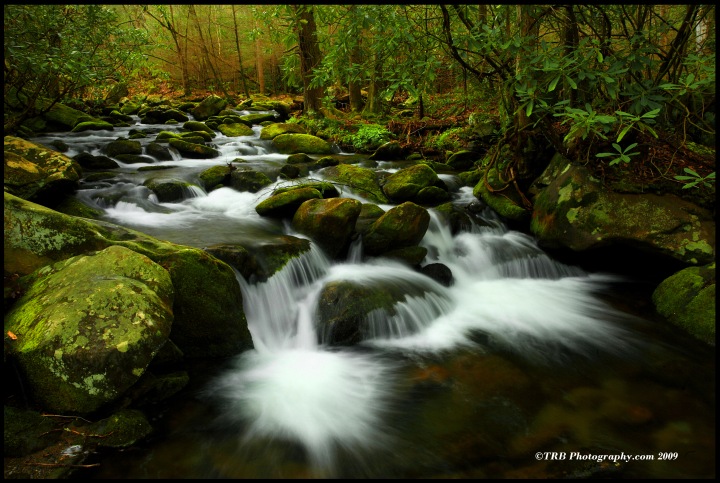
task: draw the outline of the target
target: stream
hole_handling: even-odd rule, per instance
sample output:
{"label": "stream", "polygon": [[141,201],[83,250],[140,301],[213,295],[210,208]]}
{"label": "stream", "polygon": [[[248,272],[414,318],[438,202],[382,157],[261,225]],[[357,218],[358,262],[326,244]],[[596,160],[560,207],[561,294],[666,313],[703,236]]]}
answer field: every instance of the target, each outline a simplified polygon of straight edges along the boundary
{"label": "stream", "polygon": [[[155,433],[141,444],[122,450],[102,451],[88,458],[101,466],[75,474],[77,478],[589,478],[713,478],[715,474],[715,351],[675,328],[654,318],[645,301],[651,289],[643,278],[592,272],[551,259],[529,235],[511,230],[490,208],[476,208],[472,227],[454,234],[431,207],[431,223],[421,245],[429,250],[423,264],[442,263],[451,269],[454,282],[449,288],[399,262],[384,258],[364,259],[359,241],[342,262],[330,260],[315,246],[263,283],[250,283],[237,273],[254,348],[227,361],[193,365],[190,385],[151,415]],[[120,165],[113,179],[81,183],[76,196],[105,213],[103,219],[167,241],[202,248],[219,243],[255,243],[285,235],[303,237],[286,222],[260,217],[254,207],[287,181],[280,179],[255,194],[225,187],[206,193],[197,176],[207,168],[243,158],[244,165],[274,177],[288,157],[274,151],[271,142],[259,140],[259,125],[252,136],[230,138],[218,132],[211,144],[222,153],[215,159],[186,159],[173,151],[173,160]],[[346,281],[406,294],[391,314],[378,310],[366,317],[363,342],[351,347],[330,347],[319,333],[314,320],[320,293],[326,283]],[[130,127],[80,133],[52,133],[31,139],[46,146],[58,139],[69,145],[68,157],[85,151],[97,156],[104,145],[136,129],[149,134],[139,141],[145,145],[160,131],[180,131],[182,126],[140,124]],[[162,204],[142,183],[150,176],[190,182],[182,201]],[[454,176],[442,174],[457,207],[478,206],[476,197]],[[407,164],[379,161],[373,169],[394,172]],[[362,194],[343,187],[341,195],[367,202]],[[309,176],[323,181],[322,169]],[[158,171],[140,170],[148,166],[168,168]]]}

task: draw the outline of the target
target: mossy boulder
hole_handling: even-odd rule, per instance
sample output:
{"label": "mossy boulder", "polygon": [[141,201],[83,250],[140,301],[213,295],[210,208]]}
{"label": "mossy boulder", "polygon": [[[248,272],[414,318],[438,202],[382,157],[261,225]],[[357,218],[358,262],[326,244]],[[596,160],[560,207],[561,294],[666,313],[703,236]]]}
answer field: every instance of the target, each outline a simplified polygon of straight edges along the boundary
{"label": "mossy boulder", "polygon": [[260,135],[260,139],[267,140],[271,140],[282,134],[290,134],[294,133],[299,134],[307,134],[306,129],[302,125],[295,123],[274,123],[262,128]]}
{"label": "mossy boulder", "polygon": [[209,159],[219,157],[220,153],[219,151],[211,147],[178,139],[169,139],[169,145],[178,150],[183,155],[195,159]]}
{"label": "mossy boulder", "polygon": [[90,121],[84,121],[79,123],[74,126],[71,132],[75,133],[80,132],[98,130],[105,130],[110,131],[114,130],[114,126],[109,122],[102,120],[94,120]]}
{"label": "mossy boulder", "polygon": [[346,186],[372,202],[377,203],[389,203],[389,201],[380,185],[375,172],[370,169],[348,164],[341,164],[326,168],[322,171],[323,175],[328,179],[340,185]]}
{"label": "mossy boulder", "polygon": [[49,111],[43,114],[43,118],[51,125],[49,126],[62,130],[70,130],[80,123],[90,121],[98,121],[96,119],[86,113],[57,102],[56,104],[51,107]]}
{"label": "mossy boulder", "polygon": [[327,283],[320,293],[318,301],[318,332],[323,343],[335,346],[353,345],[361,342],[368,331],[367,324],[367,318],[373,311],[383,311],[391,315],[395,315],[394,305],[400,298],[385,286],[373,285],[364,285],[342,280]]}
{"label": "mossy boulder", "polygon": [[43,266],[78,255],[89,253],[115,245],[122,246],[146,256],[166,269],[170,274],[175,292],[173,309],[174,319],[171,340],[182,350],[186,357],[197,358],[225,357],[237,354],[252,347],[252,339],[246,324],[241,292],[231,267],[199,249],[158,240],[145,234],[110,223],[69,216],[5,193],[4,204],[4,255],[5,273],[26,275]]}
{"label": "mossy boulder", "polygon": [[72,158],[84,169],[93,170],[98,170],[115,169],[119,167],[117,162],[109,157],[104,155],[93,155],[87,152],[82,152]]}
{"label": "mossy boulder", "polygon": [[494,167],[487,170],[487,176],[484,175],[477,183],[473,189],[473,195],[477,198],[482,200],[499,215],[509,220],[518,221],[527,221],[531,215],[531,211],[523,207],[523,202],[518,193],[512,184],[505,183],[499,179],[497,170]]}
{"label": "mossy boulder", "polygon": [[213,138],[217,136],[214,130],[208,126],[204,122],[198,121],[188,121],[183,124],[183,128],[189,131],[193,132],[198,131],[202,131],[207,133]]}
{"label": "mossy boulder", "polygon": [[157,135],[155,141],[159,143],[169,142],[169,140],[174,139],[181,140],[182,136],[178,133],[167,131],[160,131]]}
{"label": "mossy boulder", "polygon": [[63,154],[17,137],[5,136],[4,141],[4,185],[6,191],[22,198],[49,204],[54,203],[64,195],[70,194],[77,188],[79,180],[82,175],[82,168],[77,162]]}
{"label": "mossy boulder", "polygon": [[407,151],[402,147],[398,141],[390,141],[381,145],[380,145],[370,157],[370,159],[387,161],[404,159]]}
{"label": "mossy boulder", "polygon": [[356,221],[355,230],[360,236],[364,235],[369,229],[385,212],[384,210],[374,203],[362,203],[361,211]]}
{"label": "mossy boulder", "polygon": [[292,218],[298,208],[306,201],[312,199],[323,199],[322,195],[316,188],[309,187],[294,189],[273,195],[259,203],[255,209],[259,215],[280,218]]}
{"label": "mossy boulder", "polygon": [[272,113],[258,113],[256,114],[249,114],[240,116],[241,121],[249,125],[258,125],[266,121],[274,122],[277,120],[275,115]]}
{"label": "mossy boulder", "polygon": [[293,190],[301,188],[313,188],[319,191],[323,198],[331,198],[339,196],[339,192],[333,183],[326,182],[315,182],[309,181],[289,185],[281,186],[275,189],[272,194],[273,196]]}
{"label": "mossy boulder", "polygon": [[222,124],[218,125],[218,131],[229,137],[244,136],[251,136],[255,134],[252,129],[252,128],[240,122],[236,122],[229,124]]}
{"label": "mossy boulder", "polygon": [[287,164],[301,164],[310,163],[314,161],[311,157],[304,153],[298,153],[289,155],[286,161]]}
{"label": "mossy boulder", "polygon": [[173,286],[168,272],[145,256],[123,247],[111,246],[94,255],[74,257],[39,269],[28,276],[27,290],[5,317],[5,330],[13,332],[17,337],[12,343],[11,356],[17,363],[28,381],[34,397],[46,409],[62,413],[90,413],[115,400],[137,381],[167,339],[173,322]]}
{"label": "mossy boulder", "polygon": [[578,252],[603,246],[626,246],[693,265],[703,265],[715,260],[715,223],[710,212],[674,195],[619,193],[605,189],[600,181],[594,178],[584,166],[576,165],[556,154],[543,176],[537,179],[533,188],[536,193],[530,228],[542,244],[549,247],[566,247]]}
{"label": "mossy boulder", "polygon": [[180,133],[181,139],[190,142],[204,143],[205,142],[211,142],[216,135],[211,134],[204,130],[198,130],[196,131],[188,131]]}
{"label": "mossy boulder", "polygon": [[340,258],[346,255],[354,232],[354,226],[361,209],[362,203],[356,200],[347,198],[332,198],[328,199],[311,199],[302,203],[295,213],[291,224],[295,230],[310,237],[330,258]]}
{"label": "mossy boulder", "polygon": [[203,121],[212,116],[216,115],[224,109],[228,104],[226,100],[216,95],[210,95],[204,99],[195,107],[191,111],[194,118],[198,121]]}
{"label": "mossy boulder", "polygon": [[439,187],[441,181],[433,169],[424,164],[418,164],[400,170],[388,177],[382,189],[389,199],[395,202],[414,201],[416,200],[420,191],[425,188],[430,187]]}
{"label": "mossy boulder", "polygon": [[273,144],[280,153],[285,154],[305,153],[308,154],[330,154],[333,150],[328,142],[316,136],[305,134],[282,134],[273,138]]}
{"label": "mossy boulder", "polygon": [[153,428],[142,411],[135,409],[123,409],[113,414],[109,417],[93,423],[82,428],[90,434],[108,435],[98,439],[97,443],[99,447],[121,448],[125,448],[133,445],[143,440],[153,432]]}
{"label": "mossy boulder", "polygon": [[156,107],[145,110],[141,113],[141,121],[146,124],[159,124],[168,123],[166,124],[184,122],[189,121],[189,117],[184,113],[178,110],[171,108]]}
{"label": "mossy boulder", "polygon": [[158,160],[163,161],[168,161],[173,159],[172,155],[167,147],[159,143],[155,142],[151,142],[145,147],[146,154],[153,157]]}
{"label": "mossy boulder", "polygon": [[107,156],[114,157],[123,154],[127,154],[138,155],[142,154],[142,146],[140,142],[135,140],[120,139],[118,140],[112,141],[104,146],[102,150]]}
{"label": "mossy boulder", "polygon": [[243,123],[232,123],[230,124],[222,124],[218,125],[218,130],[225,135],[229,137],[246,136],[253,136],[254,132],[252,128]]}
{"label": "mossy boulder", "polygon": [[678,272],[661,282],[652,295],[652,299],[658,313],[675,325],[683,329],[698,339],[710,345],[715,346],[715,327],[716,323],[715,302],[716,296],[715,273],[715,263],[699,267],[688,267]]}
{"label": "mossy boulder", "polygon": [[237,269],[246,280],[251,283],[262,283],[279,271],[293,259],[298,257],[310,250],[310,240],[287,235],[282,235],[275,238],[255,242],[247,243],[242,246],[233,244],[219,244],[210,246],[204,250]]}
{"label": "mossy boulder", "polygon": [[365,253],[369,255],[381,255],[392,250],[418,245],[424,236],[429,226],[430,216],[426,209],[412,202],[406,202],[388,210],[370,227],[363,237],[363,245]]}
{"label": "mossy boulder", "polygon": [[157,197],[159,202],[173,202],[183,200],[191,185],[186,181],[178,179],[150,178],[143,183],[143,185],[150,189]]}
{"label": "mossy boulder", "polygon": [[230,176],[230,186],[239,191],[245,191],[255,193],[259,191],[266,186],[272,183],[272,180],[265,174],[259,171],[246,169],[244,170],[232,170]]}
{"label": "mossy boulder", "polygon": [[478,154],[475,152],[466,150],[462,150],[452,154],[448,159],[446,164],[450,166],[453,170],[460,171],[466,171],[472,168],[474,164],[478,159]]}
{"label": "mossy boulder", "polygon": [[209,191],[221,185],[225,185],[229,184],[231,170],[229,166],[223,165],[217,165],[203,171],[199,174],[199,178],[206,191]]}

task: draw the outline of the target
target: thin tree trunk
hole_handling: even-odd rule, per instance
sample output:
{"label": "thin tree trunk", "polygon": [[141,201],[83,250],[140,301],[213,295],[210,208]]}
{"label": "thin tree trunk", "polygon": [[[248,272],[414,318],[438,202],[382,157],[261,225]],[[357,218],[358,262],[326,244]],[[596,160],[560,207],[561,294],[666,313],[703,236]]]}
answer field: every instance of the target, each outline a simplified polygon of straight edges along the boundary
{"label": "thin tree trunk", "polygon": [[[264,66],[262,52],[262,43],[260,37],[258,36],[255,41],[255,53],[256,71],[257,81],[259,88],[260,94],[265,94],[265,87]],[[257,20],[254,25],[257,29]]]}
{"label": "thin tree trunk", "polygon": [[203,36],[201,27],[194,5],[190,4],[188,7],[199,35],[201,47],[205,60],[205,61],[212,72],[214,78],[217,85],[216,88],[221,89],[225,97],[230,97],[213,63],[212,63],[209,50]]}
{"label": "thin tree trunk", "polygon": [[244,71],[243,66],[242,56],[240,46],[238,32],[238,28],[236,16],[236,6],[232,4],[233,23],[237,54],[238,54],[238,72],[241,79],[244,94],[246,98],[250,98],[249,90],[248,89]]}

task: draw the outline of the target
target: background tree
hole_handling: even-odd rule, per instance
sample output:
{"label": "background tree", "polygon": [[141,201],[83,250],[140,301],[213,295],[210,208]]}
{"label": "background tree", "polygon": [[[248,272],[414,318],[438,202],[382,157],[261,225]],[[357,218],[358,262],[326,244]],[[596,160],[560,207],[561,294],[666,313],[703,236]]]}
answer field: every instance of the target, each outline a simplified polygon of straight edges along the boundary
{"label": "background tree", "polygon": [[140,30],[122,25],[113,11],[100,5],[4,5],[5,42],[4,47],[4,80],[5,132],[13,131],[26,119],[47,111],[59,100],[80,94],[81,91],[118,82],[142,57],[145,40],[144,33]]}

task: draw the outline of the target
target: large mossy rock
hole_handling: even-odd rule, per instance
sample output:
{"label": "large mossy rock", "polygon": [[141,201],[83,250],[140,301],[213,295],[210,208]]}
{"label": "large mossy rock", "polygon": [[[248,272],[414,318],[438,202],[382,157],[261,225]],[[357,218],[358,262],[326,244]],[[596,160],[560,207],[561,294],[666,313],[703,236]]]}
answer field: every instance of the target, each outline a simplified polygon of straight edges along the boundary
{"label": "large mossy rock", "polygon": [[212,116],[216,115],[224,109],[228,104],[226,100],[216,95],[210,95],[200,102],[196,107],[190,110],[196,121],[203,121]]}
{"label": "large mossy rock", "polygon": [[171,338],[187,357],[200,358],[224,357],[237,354],[252,347],[252,339],[248,330],[242,303],[242,295],[234,272],[231,267],[199,249],[158,240],[145,234],[110,223],[65,215],[6,193],[4,197],[4,269],[6,274],[26,275],[48,264],[116,245],[125,247],[146,256],[170,272],[175,294],[173,309],[174,317]]}
{"label": "large mossy rock", "polygon": [[345,256],[349,247],[354,230],[354,226],[361,210],[361,202],[348,198],[332,198],[328,199],[310,199],[302,204],[295,213],[292,223],[294,229],[310,237],[332,258],[339,258]]}
{"label": "large mossy rock", "polygon": [[716,322],[715,303],[716,295],[715,272],[715,263],[700,267],[689,267],[678,272],[661,282],[652,295],[652,299],[658,313],[675,325],[683,329],[698,339],[710,345],[715,346],[715,328]]}
{"label": "large mossy rock", "polygon": [[307,133],[305,129],[302,125],[295,123],[273,123],[262,128],[260,135],[260,139],[267,140],[271,140],[282,134],[305,134]]}
{"label": "large mossy rock", "polygon": [[17,137],[5,136],[4,141],[4,185],[6,191],[24,199],[32,200],[48,204],[52,204],[67,194],[71,193],[77,188],[79,180],[82,175],[82,169],[77,162],[63,154]]}
{"label": "large mossy rock", "polygon": [[228,124],[222,124],[218,125],[218,130],[223,134],[228,137],[249,136],[253,136],[254,132],[252,128],[243,123],[230,123]]}
{"label": "large mossy rock", "polygon": [[424,164],[418,164],[400,170],[388,177],[382,189],[390,200],[400,203],[406,201],[417,201],[419,192],[425,188],[432,187],[438,187],[442,184],[444,185],[432,168]]}
{"label": "large mossy rock", "polygon": [[499,179],[497,169],[493,168],[481,171],[482,176],[473,189],[473,195],[477,198],[483,201],[499,215],[509,220],[526,222],[531,217],[531,212],[523,206],[523,202],[517,191],[512,184],[505,183]]}
{"label": "large mossy rock", "polygon": [[341,186],[346,186],[354,191],[358,192],[361,196],[366,197],[372,202],[385,204],[389,202],[381,187],[374,171],[370,169],[348,164],[340,164],[338,165],[325,168],[322,173],[325,177]]}
{"label": "large mossy rock", "polygon": [[244,123],[248,125],[258,125],[262,123],[267,121],[274,122],[277,120],[274,113],[256,113],[254,114],[247,114],[238,117]]}
{"label": "large mossy rock", "polygon": [[48,122],[50,128],[69,131],[82,122],[96,121],[98,120],[84,112],[75,109],[60,103],[57,103],[51,107],[50,110],[43,114],[43,118]]}
{"label": "large mossy rock", "polygon": [[114,157],[124,154],[138,155],[142,154],[142,146],[140,142],[135,140],[119,139],[118,140],[112,141],[104,146],[102,150],[107,156]]}
{"label": "large mossy rock", "polygon": [[207,192],[219,186],[229,184],[230,180],[231,168],[226,165],[217,165],[202,171],[199,175],[199,179]]}
{"label": "large mossy rock", "polygon": [[230,187],[239,191],[256,193],[266,186],[272,183],[272,180],[265,174],[262,172],[248,169],[246,170],[233,170],[230,174]]}
{"label": "large mossy rock", "polygon": [[183,124],[183,128],[191,132],[201,131],[206,132],[213,138],[217,136],[214,130],[208,126],[204,122],[196,121],[188,121]]}
{"label": "large mossy rock", "polygon": [[177,139],[169,139],[169,145],[178,150],[183,155],[195,159],[208,159],[215,158],[220,156],[220,152],[214,148],[200,144]]}
{"label": "large mossy rock", "polygon": [[338,346],[345,345],[353,345],[361,342],[365,335],[367,319],[371,312],[383,310],[390,315],[394,315],[393,305],[405,295],[399,297],[384,286],[376,286],[362,285],[342,280],[327,283],[320,293],[318,300],[318,331],[322,343]]}
{"label": "large mossy rock", "polygon": [[429,226],[430,216],[426,209],[411,202],[405,202],[387,211],[379,218],[373,224],[363,236],[363,246],[366,254],[375,256],[399,249],[418,245],[424,236]]}
{"label": "large mossy rock", "polygon": [[259,203],[255,208],[257,213],[262,216],[281,218],[292,218],[299,207],[306,201],[312,199],[323,199],[321,192],[312,187],[304,187],[290,190],[273,195]]}
{"label": "large mossy rock", "polygon": [[293,259],[298,257],[310,250],[310,241],[306,239],[287,235],[282,235],[272,239],[267,239],[254,243],[247,243],[243,245],[229,244],[218,244],[205,248],[207,252],[237,269],[246,280],[251,283],[264,282],[284,267]]}
{"label": "large mossy rock", "polygon": [[406,150],[402,147],[398,141],[391,141],[380,145],[370,157],[370,159],[377,160],[387,161],[404,159],[406,152]]}
{"label": "large mossy rock", "polygon": [[305,134],[291,133],[293,134],[282,134],[273,138],[273,144],[280,153],[285,154],[294,154],[298,153],[315,154],[330,154],[333,150],[328,142],[316,136]]}
{"label": "large mossy rock", "polygon": [[592,177],[588,170],[556,155],[544,173],[535,183],[536,194],[530,229],[543,245],[549,247],[566,247],[576,251],[612,245],[637,248],[652,254],[668,257],[692,265],[706,264],[715,260],[715,224],[711,213],[674,195],[616,193],[605,189],[600,181]]}
{"label": "large mossy rock", "polygon": [[173,286],[168,272],[145,256],[120,246],[111,246],[94,255],[78,256],[41,268],[28,276],[27,290],[5,317],[5,330],[13,332],[17,338],[12,342],[11,353],[28,381],[34,397],[46,409],[60,413],[90,413],[115,400],[137,381],[168,338],[173,322]]}

